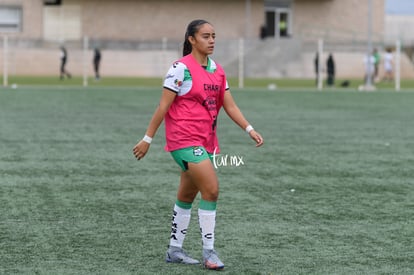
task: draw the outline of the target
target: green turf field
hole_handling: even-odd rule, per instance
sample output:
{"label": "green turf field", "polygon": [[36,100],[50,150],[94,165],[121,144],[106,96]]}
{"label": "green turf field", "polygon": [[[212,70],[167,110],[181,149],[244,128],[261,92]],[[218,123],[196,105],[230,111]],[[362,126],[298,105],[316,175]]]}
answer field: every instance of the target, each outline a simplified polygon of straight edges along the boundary
{"label": "green turf field", "polygon": [[[414,92],[299,91],[257,89],[233,90],[233,94],[241,109],[252,124],[265,137],[265,146],[257,148],[244,132],[235,125],[222,113],[218,128],[223,154],[242,157],[244,164],[222,166],[217,169],[221,185],[216,230],[216,247],[226,267],[222,274],[414,274],[414,130],[412,123],[414,116]],[[168,153],[164,152],[164,132],[160,129],[146,158],[138,162],[133,158],[132,147],[142,136],[160,96],[160,88],[140,88],[132,86],[123,88],[91,87],[86,89],[71,86],[0,88],[0,274],[211,274],[197,266],[188,266],[164,263],[164,255],[168,242],[172,209],[178,184],[179,170]],[[201,246],[196,213],[195,208],[184,247],[194,256],[201,258]]]}

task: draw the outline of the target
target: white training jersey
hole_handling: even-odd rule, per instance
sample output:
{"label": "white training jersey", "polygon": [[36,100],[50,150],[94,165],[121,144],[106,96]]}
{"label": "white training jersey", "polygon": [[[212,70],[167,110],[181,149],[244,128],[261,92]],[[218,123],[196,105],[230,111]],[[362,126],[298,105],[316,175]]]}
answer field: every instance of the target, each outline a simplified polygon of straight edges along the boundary
{"label": "white training jersey", "polygon": [[[191,90],[192,86],[192,77],[186,65],[180,62],[175,62],[170,68],[167,73],[166,78],[165,76],[163,87],[177,93],[178,96],[182,96],[186,94]],[[208,64],[205,69],[209,72],[214,72],[217,68],[217,66],[213,59],[208,58]],[[227,80],[226,79],[226,91],[229,87]]]}
{"label": "white training jersey", "polygon": [[386,71],[392,71],[393,54],[388,52],[384,54],[384,67]]}

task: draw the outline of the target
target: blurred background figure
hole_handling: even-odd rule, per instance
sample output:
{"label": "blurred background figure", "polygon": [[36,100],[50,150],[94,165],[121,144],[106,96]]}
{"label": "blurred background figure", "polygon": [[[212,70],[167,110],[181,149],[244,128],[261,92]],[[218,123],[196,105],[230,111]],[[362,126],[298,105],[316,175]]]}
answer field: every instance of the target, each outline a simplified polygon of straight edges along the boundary
{"label": "blurred background figure", "polygon": [[335,64],[332,53],[330,53],[327,60],[326,64],[327,68],[327,85],[330,86],[334,86],[335,76]]}
{"label": "blurred background figure", "polygon": [[100,79],[100,75],[99,72],[101,57],[101,53],[98,47],[94,49],[94,54],[93,63],[95,75],[95,79],[98,80]]}
{"label": "blurred background figure", "polygon": [[373,55],[375,59],[374,68],[374,75],[373,77],[375,82],[378,82],[379,80],[379,66],[381,58],[379,53],[376,47],[373,52]]}
{"label": "blurred background figure", "polygon": [[316,85],[318,84],[319,70],[319,54],[318,51],[315,55],[314,62],[314,67],[315,75],[316,77],[315,76],[316,82],[315,80]]}
{"label": "blurred background figure", "polygon": [[287,37],[287,24],[286,19],[282,18],[281,17],[279,24],[280,37]]}
{"label": "blurred background figure", "polygon": [[263,40],[266,38],[267,34],[266,26],[262,25],[260,28],[260,39]]}
{"label": "blurred background figure", "polygon": [[71,78],[71,74],[67,71],[66,71],[65,67],[67,62],[68,56],[66,48],[63,46],[60,47],[61,53],[61,58],[60,56],[61,61],[60,72],[60,79],[63,80],[65,76],[65,75],[69,78]]}
{"label": "blurred background figure", "polygon": [[392,81],[393,79],[393,56],[391,48],[387,48],[386,52],[384,55],[384,76],[383,80],[386,81]]}
{"label": "blurred background figure", "polygon": [[364,58],[365,70],[364,83],[368,84],[368,80],[370,80],[370,84],[372,85],[373,83],[373,79],[375,67],[375,59],[372,53],[367,53]]}

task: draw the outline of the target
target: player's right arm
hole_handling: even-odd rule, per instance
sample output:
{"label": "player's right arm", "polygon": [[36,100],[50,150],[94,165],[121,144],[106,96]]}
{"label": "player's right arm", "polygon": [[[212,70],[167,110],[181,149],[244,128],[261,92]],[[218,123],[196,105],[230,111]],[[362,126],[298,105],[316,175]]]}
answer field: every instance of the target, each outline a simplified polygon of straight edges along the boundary
{"label": "player's right arm", "polygon": [[[161,97],[160,102],[153,115],[148,126],[145,136],[152,139],[155,135],[166,114],[170,107],[176,96],[176,93],[168,89],[164,88]],[[133,148],[133,152],[136,158],[139,160],[145,156],[150,147],[150,143],[144,140],[140,140]]]}
{"label": "player's right arm", "polygon": [[184,74],[186,67],[183,63],[179,62],[175,62],[170,68],[164,80],[163,89],[159,105],[155,111],[149,124],[144,138],[148,141],[143,140],[139,141],[133,148],[133,152],[136,158],[139,160],[145,156],[150,146],[150,141],[155,135],[159,127],[175,98],[181,91],[184,80]]}

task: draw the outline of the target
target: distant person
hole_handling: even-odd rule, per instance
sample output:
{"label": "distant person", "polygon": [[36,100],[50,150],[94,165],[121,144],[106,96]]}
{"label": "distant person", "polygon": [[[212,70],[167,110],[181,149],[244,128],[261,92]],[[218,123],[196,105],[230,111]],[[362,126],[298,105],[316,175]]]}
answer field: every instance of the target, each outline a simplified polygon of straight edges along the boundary
{"label": "distant person", "polygon": [[71,74],[67,71],[66,71],[65,67],[68,59],[68,56],[66,48],[63,46],[60,47],[61,53],[61,58],[60,56],[61,61],[60,72],[60,79],[63,80],[65,75],[69,78],[71,78]]}
{"label": "distant person", "polygon": [[101,58],[101,53],[98,47],[94,49],[94,54],[93,63],[95,75],[95,79],[98,80],[100,79],[100,73],[99,73]]}
{"label": "distant person", "polygon": [[287,37],[287,22],[283,19],[281,19],[279,23],[280,38],[281,37]]}
{"label": "distant person", "polygon": [[262,25],[260,29],[260,37],[263,41],[267,36],[267,30],[266,26]]}
{"label": "distant person", "polygon": [[385,55],[384,53],[384,75],[383,80],[386,81],[392,81],[394,76],[393,75],[393,56],[391,48],[389,48],[386,51]]}
{"label": "distant person", "polygon": [[316,79],[316,85],[318,84],[319,72],[319,54],[318,51],[315,55],[314,62],[314,68]]}
{"label": "distant person", "polygon": [[379,53],[376,47],[373,52],[373,55],[375,59],[374,68],[374,74],[373,78],[375,82],[378,82],[379,76],[379,66],[381,58]]}
{"label": "distant person", "polygon": [[375,67],[375,59],[372,53],[367,53],[364,58],[365,72],[364,79],[364,83],[368,84],[368,80],[370,80],[371,84],[373,84],[373,79]]}
{"label": "distant person", "polygon": [[332,54],[329,54],[326,64],[327,68],[327,84],[328,86],[332,86],[334,85],[335,77],[335,63]]}

